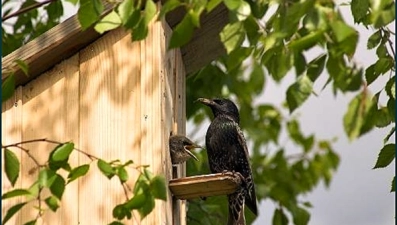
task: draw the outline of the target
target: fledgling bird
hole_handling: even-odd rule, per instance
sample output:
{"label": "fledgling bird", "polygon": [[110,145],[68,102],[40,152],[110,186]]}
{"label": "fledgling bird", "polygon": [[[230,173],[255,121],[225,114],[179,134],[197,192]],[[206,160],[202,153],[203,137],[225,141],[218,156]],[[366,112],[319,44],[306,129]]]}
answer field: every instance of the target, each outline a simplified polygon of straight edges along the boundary
{"label": "fledgling bird", "polygon": [[186,161],[191,157],[197,161],[199,161],[197,158],[190,150],[196,148],[202,148],[202,147],[196,144],[186,137],[182,135],[173,135],[175,136],[170,136],[169,141],[169,147],[171,156],[171,160],[172,164],[178,164],[182,163]]}
{"label": "fledgling bird", "polygon": [[239,126],[239,113],[235,104],[231,101],[227,99],[218,99],[220,98],[211,99],[199,98],[198,101],[211,108],[214,117],[206,133],[206,145],[210,170],[213,173],[221,173],[228,171],[241,174],[244,179],[242,187],[233,194],[228,195],[229,208],[228,225],[245,225],[244,204],[256,215],[258,214],[256,197],[254,185],[246,141],[242,132]]}

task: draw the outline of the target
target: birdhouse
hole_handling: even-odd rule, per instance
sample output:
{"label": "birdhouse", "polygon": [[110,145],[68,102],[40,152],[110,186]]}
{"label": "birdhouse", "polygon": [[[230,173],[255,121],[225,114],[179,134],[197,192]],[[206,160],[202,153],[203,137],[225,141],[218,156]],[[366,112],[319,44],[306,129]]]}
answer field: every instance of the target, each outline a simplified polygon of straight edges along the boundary
{"label": "birdhouse", "polygon": [[[78,149],[101,159],[127,161],[132,160],[134,165],[148,165],[148,169],[155,175],[160,174],[164,175],[167,182],[172,180],[172,169],[168,147],[168,140],[170,133],[185,134],[185,84],[186,74],[195,71],[225,52],[219,40],[219,33],[227,22],[227,10],[222,5],[201,18],[201,28],[196,30],[193,39],[185,46],[179,49],[166,50],[172,29],[182,18],[184,11],[176,10],[168,15],[165,21],[151,23],[148,36],[144,41],[132,42],[130,34],[120,28],[101,35],[92,28],[82,30],[75,16],[67,20],[3,58],[2,79],[7,78],[7,71],[15,72],[16,86],[14,95],[2,105],[2,145],[40,139],[53,140],[61,142],[72,141]],[[91,158],[73,151],[68,162],[74,167],[83,164],[91,165],[87,175],[67,185],[57,213],[46,212],[42,219],[44,224],[107,224],[113,221],[112,209],[126,198],[122,186],[117,179],[108,179],[100,172]],[[20,145],[30,153],[10,148],[19,157],[21,168],[18,180],[14,188],[28,188],[39,174],[32,156],[40,163],[46,162],[50,152],[57,145],[44,141],[37,141]],[[123,221],[127,224],[186,224],[185,201],[178,201],[167,188],[167,201],[156,200],[154,210],[141,222],[138,215],[134,215],[135,219]],[[13,219],[9,224],[23,224],[37,217],[36,201],[29,201]],[[18,197],[2,201],[3,216],[10,207],[20,202],[22,198]],[[22,60],[29,66],[29,76],[24,75],[14,62],[17,58]],[[133,186],[139,174],[136,170],[130,169],[127,184]],[[3,178],[2,187],[3,193],[13,189],[8,181]],[[177,188],[187,184],[177,180],[171,186]],[[183,176],[183,164],[178,172]],[[190,198],[182,193],[181,199]],[[226,176],[226,182],[234,178]],[[110,12],[109,6],[104,13]]]}

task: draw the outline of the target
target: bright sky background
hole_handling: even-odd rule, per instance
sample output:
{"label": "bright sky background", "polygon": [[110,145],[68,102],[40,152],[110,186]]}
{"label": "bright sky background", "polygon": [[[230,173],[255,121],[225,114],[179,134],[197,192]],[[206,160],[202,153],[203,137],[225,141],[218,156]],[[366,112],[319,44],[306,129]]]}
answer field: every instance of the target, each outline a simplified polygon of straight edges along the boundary
{"label": "bright sky background", "polygon": [[[372,170],[379,152],[383,145],[383,139],[390,128],[370,132],[358,140],[350,143],[347,139],[343,129],[343,116],[347,109],[348,103],[354,95],[339,95],[334,98],[330,87],[320,92],[322,86],[325,82],[325,76],[321,76],[314,87],[318,97],[313,96],[297,110],[300,115],[301,128],[305,134],[315,133],[317,138],[328,139],[338,136],[338,140],[333,146],[341,158],[341,163],[331,182],[330,188],[326,189],[322,184],[304,198],[312,203],[314,208],[310,209],[311,217],[309,224],[318,225],[395,225],[395,194],[389,192],[392,179],[395,173],[395,161],[388,168]],[[282,83],[276,84],[267,79],[264,94],[255,102],[266,103],[273,103],[278,107],[285,98],[285,91],[295,78],[291,73]],[[359,26],[360,36],[360,42],[354,59],[361,65],[367,66],[373,63],[376,57],[375,52],[366,50],[366,42],[369,36],[374,31],[367,31],[363,26]],[[260,215],[253,225],[264,225],[271,224],[275,204],[268,200],[260,203]],[[208,120],[198,134],[194,135],[193,139],[204,145],[204,135],[209,124]],[[66,4],[64,20],[77,11],[67,2]],[[353,21],[350,15],[350,10],[347,5],[342,11],[346,21]],[[373,94],[381,88],[382,82],[376,82],[369,87]],[[194,129],[190,122],[187,126],[187,134]],[[395,32],[395,23],[388,26]],[[388,75],[383,75],[383,81],[388,80]]]}

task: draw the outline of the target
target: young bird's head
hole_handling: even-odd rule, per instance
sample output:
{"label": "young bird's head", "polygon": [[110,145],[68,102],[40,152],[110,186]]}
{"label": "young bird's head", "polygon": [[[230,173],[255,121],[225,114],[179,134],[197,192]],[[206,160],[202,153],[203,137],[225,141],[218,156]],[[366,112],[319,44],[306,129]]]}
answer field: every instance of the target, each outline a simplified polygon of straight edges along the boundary
{"label": "young bird's head", "polygon": [[199,161],[197,157],[189,150],[191,150],[195,148],[202,148],[202,147],[196,144],[186,137],[182,135],[174,135],[169,138],[169,145],[171,153],[171,159],[173,164],[176,164],[184,162],[191,157],[197,161]]}
{"label": "young bird's head", "polygon": [[210,107],[214,115],[214,117],[223,116],[228,116],[236,122],[239,123],[239,114],[237,106],[230,100],[229,99],[219,98],[209,99],[201,98],[200,98],[196,100],[200,102],[202,102],[201,103]]}

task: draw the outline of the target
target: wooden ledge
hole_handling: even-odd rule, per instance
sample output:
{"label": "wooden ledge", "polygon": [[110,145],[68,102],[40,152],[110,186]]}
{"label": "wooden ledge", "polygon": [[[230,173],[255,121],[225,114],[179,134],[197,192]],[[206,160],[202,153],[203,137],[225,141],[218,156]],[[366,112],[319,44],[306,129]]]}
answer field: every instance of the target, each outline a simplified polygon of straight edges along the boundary
{"label": "wooden ledge", "polygon": [[241,179],[238,175],[228,172],[223,174],[221,173],[214,174],[193,176],[174,179],[169,181],[169,187],[173,195],[178,199],[190,199],[221,195],[226,195],[235,192],[237,188],[241,185]]}

